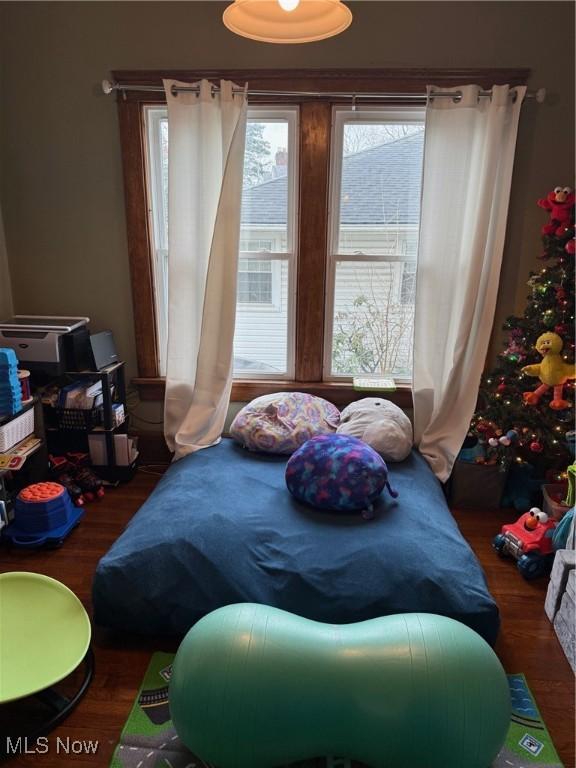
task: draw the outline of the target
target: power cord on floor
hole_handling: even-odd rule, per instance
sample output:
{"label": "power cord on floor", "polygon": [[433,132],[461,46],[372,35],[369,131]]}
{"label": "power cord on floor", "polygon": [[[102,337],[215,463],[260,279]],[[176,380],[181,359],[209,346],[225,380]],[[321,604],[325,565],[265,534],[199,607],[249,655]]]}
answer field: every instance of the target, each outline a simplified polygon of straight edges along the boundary
{"label": "power cord on floor", "polygon": [[167,461],[166,463],[157,463],[140,465],[137,470],[143,474],[148,474],[156,476],[163,476],[163,475],[170,465]]}

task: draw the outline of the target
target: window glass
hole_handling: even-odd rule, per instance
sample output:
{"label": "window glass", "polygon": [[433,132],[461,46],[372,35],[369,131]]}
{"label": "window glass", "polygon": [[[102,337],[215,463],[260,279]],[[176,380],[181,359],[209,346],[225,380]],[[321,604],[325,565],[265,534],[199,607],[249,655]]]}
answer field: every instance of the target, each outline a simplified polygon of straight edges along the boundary
{"label": "window glass", "polygon": [[241,218],[241,231],[242,251],[256,251],[267,250],[277,252],[287,252],[289,245],[288,241],[289,157],[289,125],[286,119],[267,120],[249,119],[246,132],[246,140]]}
{"label": "window glass", "polygon": [[411,372],[413,321],[413,301],[403,303],[401,294],[402,290],[403,264],[396,262],[374,261],[338,261],[336,265],[332,349],[332,371],[334,375],[346,376],[389,373],[399,378],[410,378]]}
{"label": "window glass", "polygon": [[423,115],[417,111],[402,115],[387,108],[354,115],[350,111],[336,110],[331,187],[333,204],[332,235],[328,269],[326,354],[325,373],[328,377],[347,377],[364,374],[389,374],[401,381],[411,379],[413,322],[424,131]]}
{"label": "window glass", "polygon": [[[296,159],[294,151],[297,114],[297,108],[281,109],[268,108],[250,110],[246,135],[239,252],[236,329],[234,343],[234,376],[286,376],[292,374],[294,339],[290,332],[294,325],[291,283],[295,278],[294,238],[296,202]],[[153,260],[156,312],[160,354],[159,366],[162,376],[166,371],[168,284],[168,152],[169,137],[166,107],[146,107],[145,114],[147,141],[147,178],[151,227],[153,243]],[[274,254],[274,259],[266,258],[266,254]]]}

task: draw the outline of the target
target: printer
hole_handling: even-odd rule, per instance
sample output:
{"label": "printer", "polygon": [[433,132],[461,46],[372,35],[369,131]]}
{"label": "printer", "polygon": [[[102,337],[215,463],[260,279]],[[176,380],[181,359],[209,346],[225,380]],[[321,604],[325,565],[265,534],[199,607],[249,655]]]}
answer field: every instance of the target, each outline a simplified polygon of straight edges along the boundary
{"label": "printer", "polygon": [[16,315],[0,323],[0,347],[13,348],[22,367],[28,369],[37,381],[60,376],[66,371],[79,371],[91,367],[91,358],[90,335],[87,325],[89,318],[83,317],[72,317]]}

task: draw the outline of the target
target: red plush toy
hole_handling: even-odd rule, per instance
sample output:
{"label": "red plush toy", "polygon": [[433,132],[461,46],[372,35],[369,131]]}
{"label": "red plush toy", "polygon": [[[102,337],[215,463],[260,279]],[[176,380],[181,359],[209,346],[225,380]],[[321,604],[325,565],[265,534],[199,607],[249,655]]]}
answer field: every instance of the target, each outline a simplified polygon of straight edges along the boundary
{"label": "red plush toy", "polygon": [[566,234],[566,229],[570,226],[571,214],[571,210],[575,203],[576,198],[573,190],[569,187],[556,187],[549,193],[546,198],[538,200],[538,206],[546,210],[550,211],[550,222],[542,227],[542,234],[549,235],[555,234],[559,236]]}

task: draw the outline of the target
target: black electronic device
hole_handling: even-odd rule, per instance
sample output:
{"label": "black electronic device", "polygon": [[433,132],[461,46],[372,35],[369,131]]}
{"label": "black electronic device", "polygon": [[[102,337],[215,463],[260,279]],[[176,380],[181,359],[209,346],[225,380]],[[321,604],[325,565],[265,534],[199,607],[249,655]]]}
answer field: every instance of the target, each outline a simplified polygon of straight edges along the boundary
{"label": "black electronic device", "polygon": [[92,366],[94,370],[101,370],[117,363],[119,358],[115,346],[113,334],[111,330],[107,330],[102,332],[90,335],[90,341],[93,359]]}
{"label": "black electronic device", "polygon": [[87,370],[92,367],[92,360],[91,337],[88,327],[84,325],[62,336],[62,342],[66,364],[66,370],[70,372]]}

